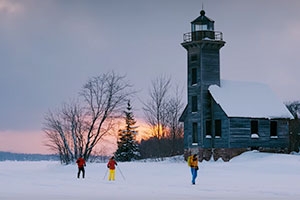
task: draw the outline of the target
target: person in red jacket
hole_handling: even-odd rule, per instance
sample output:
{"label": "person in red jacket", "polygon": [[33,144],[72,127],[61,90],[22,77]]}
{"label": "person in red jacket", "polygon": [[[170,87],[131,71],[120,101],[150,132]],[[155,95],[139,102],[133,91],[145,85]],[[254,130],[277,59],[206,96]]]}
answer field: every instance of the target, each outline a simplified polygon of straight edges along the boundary
{"label": "person in red jacket", "polygon": [[86,165],[85,159],[80,155],[80,156],[77,160],[76,162],[78,166],[78,169],[77,178],[80,178],[80,174],[82,170],[82,178],[86,177],[85,176],[85,170],[84,168]]}
{"label": "person in red jacket", "polygon": [[108,179],[109,181],[113,180],[114,182],[115,178],[115,167],[117,164],[117,163],[114,158],[114,156],[110,158],[108,164],[107,162],[107,166],[109,169],[109,174]]}

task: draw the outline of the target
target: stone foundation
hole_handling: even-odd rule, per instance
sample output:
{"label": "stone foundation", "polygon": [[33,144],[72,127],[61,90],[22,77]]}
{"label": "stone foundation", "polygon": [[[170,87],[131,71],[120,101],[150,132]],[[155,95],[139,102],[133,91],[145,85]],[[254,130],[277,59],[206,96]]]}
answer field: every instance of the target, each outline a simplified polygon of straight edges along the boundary
{"label": "stone foundation", "polygon": [[233,157],[237,156],[244,152],[254,150],[258,150],[259,152],[278,153],[289,153],[288,148],[264,148],[260,147],[254,148],[198,148],[194,148],[184,149],[184,157],[187,161],[187,157],[193,154],[197,154],[200,162],[204,161],[202,160],[208,161],[212,159],[216,161],[221,158],[222,160],[226,162],[230,161]]}
{"label": "stone foundation", "polygon": [[234,157],[239,155],[244,152],[248,150],[247,148],[216,148],[212,149],[208,148],[194,148],[190,149],[185,149],[184,154],[185,159],[187,159],[188,156],[195,153],[198,154],[199,161],[202,162],[203,160],[208,161],[212,159],[215,161],[216,161],[221,158],[223,161],[227,162]]}

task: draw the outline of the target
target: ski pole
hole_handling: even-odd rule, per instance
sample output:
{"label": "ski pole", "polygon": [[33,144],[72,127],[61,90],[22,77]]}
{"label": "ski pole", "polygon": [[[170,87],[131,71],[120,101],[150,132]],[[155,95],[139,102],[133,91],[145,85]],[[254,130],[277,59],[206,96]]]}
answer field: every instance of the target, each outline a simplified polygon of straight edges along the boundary
{"label": "ski pole", "polygon": [[108,172],[108,169],[107,169],[103,178],[103,180],[104,180]]}
{"label": "ski pole", "polygon": [[126,180],[119,166],[117,167],[123,179]]}

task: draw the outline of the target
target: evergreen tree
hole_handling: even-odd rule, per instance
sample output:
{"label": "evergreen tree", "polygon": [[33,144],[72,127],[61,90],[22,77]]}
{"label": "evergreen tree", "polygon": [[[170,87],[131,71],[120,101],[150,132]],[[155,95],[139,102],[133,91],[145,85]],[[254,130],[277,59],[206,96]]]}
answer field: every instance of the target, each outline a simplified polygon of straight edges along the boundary
{"label": "evergreen tree", "polygon": [[133,115],[132,108],[130,104],[130,101],[128,101],[126,111],[124,111],[126,125],[124,129],[120,129],[118,132],[118,140],[117,145],[118,143],[118,148],[115,153],[115,156],[118,161],[131,161],[134,159],[138,159],[140,156],[138,145],[136,139],[137,131],[134,129],[138,128],[134,126],[136,122]]}

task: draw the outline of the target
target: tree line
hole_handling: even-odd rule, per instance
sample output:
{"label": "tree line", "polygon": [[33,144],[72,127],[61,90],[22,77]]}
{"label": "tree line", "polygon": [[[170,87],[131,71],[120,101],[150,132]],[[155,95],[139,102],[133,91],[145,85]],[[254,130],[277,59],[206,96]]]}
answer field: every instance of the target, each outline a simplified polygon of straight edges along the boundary
{"label": "tree line", "polygon": [[[54,111],[50,110],[45,114],[43,127],[47,140],[45,144],[51,152],[59,155],[61,163],[66,164],[72,163],[81,155],[88,160],[97,153],[96,146],[105,142],[105,138],[117,136],[117,149],[115,153],[116,158],[121,161],[128,161],[143,158],[169,156],[183,153],[183,126],[179,124],[178,119],[183,109],[183,105],[178,85],[174,91],[171,91],[171,78],[161,76],[154,80],[149,91],[149,97],[147,101],[143,102],[143,111],[145,116],[145,120],[149,127],[148,138],[139,142],[135,139],[138,132],[130,99],[136,94],[126,77],[119,75],[114,72],[109,72],[90,78],[82,87],[77,98],[67,103],[63,103],[62,106]],[[125,127],[116,131],[116,124],[120,119],[124,120]]]}

